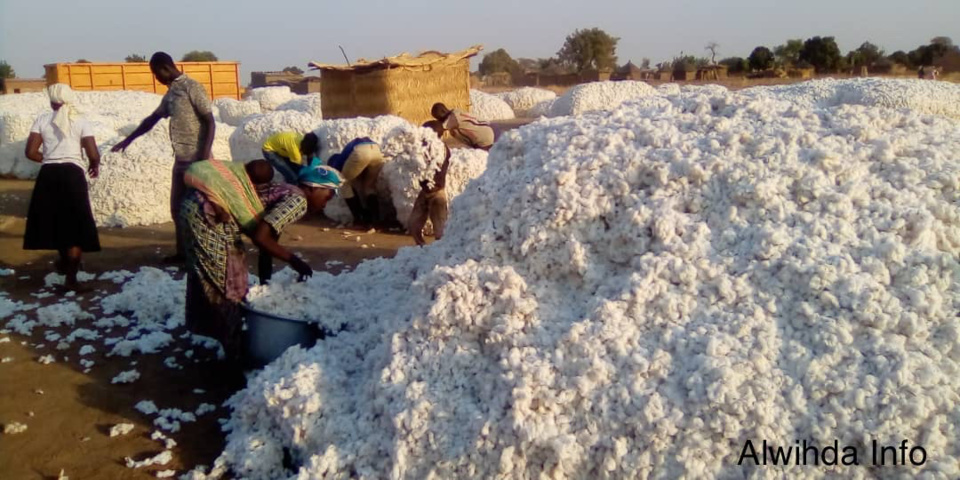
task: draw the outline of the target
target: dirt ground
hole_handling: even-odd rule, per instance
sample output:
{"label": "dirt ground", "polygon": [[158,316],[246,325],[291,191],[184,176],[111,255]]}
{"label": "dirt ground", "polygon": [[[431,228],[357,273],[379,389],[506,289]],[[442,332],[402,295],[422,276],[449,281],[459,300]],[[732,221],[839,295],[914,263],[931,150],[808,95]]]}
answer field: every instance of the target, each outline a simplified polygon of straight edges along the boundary
{"label": "dirt ground", "polygon": [[[13,360],[0,365],[0,425],[18,421],[29,426],[24,433],[0,436],[0,480],[56,479],[61,470],[72,479],[121,479],[154,478],[154,472],[170,468],[181,473],[198,465],[210,465],[223,447],[223,434],[217,419],[229,416],[223,408],[201,417],[194,423],[184,423],[181,432],[167,435],[175,440],[174,460],[166,466],[132,470],[124,465],[125,456],[139,461],[162,452],[163,446],[148,437],[156,429],[151,418],[133,409],[138,400],[151,399],[161,408],[196,409],[200,403],[221,404],[233,391],[216,383],[217,363],[198,355],[194,364],[177,371],[164,366],[165,353],[110,358],[100,351],[82,358],[97,362],[88,374],[83,372],[77,350],[82,342],[75,342],[68,351],[57,352],[43,337],[48,328],[38,327],[29,338],[12,333],[0,334],[0,338],[9,337],[11,341],[0,344],[0,358],[9,357]],[[44,287],[44,277],[52,271],[53,252],[22,251],[25,217],[33,182],[0,179],[0,268],[14,268],[16,274],[0,278],[0,289],[16,300],[47,305],[61,299],[58,295],[40,300],[30,295]],[[393,256],[400,247],[413,246],[411,237],[397,233],[368,233],[336,227],[328,221],[314,218],[289,227],[280,242],[305,257],[316,270],[324,270],[324,262],[337,259],[350,267],[367,258]],[[142,266],[169,267],[160,263],[161,257],[173,252],[172,223],[156,226],[121,229],[101,228],[100,235],[103,251],[84,256],[84,271],[98,273],[122,269],[135,271]],[[110,380],[119,372],[135,367],[142,377],[132,384],[113,385]],[[109,438],[109,428],[119,423],[134,423],[136,428],[125,436]],[[87,282],[103,296],[119,291],[119,286],[107,281]],[[55,352],[58,362],[44,366],[37,362],[38,357]],[[96,304],[88,293],[81,303],[86,309]],[[177,337],[175,348],[195,348]],[[72,328],[51,329],[65,336]],[[248,255],[253,272],[256,255]],[[364,243],[370,248],[357,248]]]}

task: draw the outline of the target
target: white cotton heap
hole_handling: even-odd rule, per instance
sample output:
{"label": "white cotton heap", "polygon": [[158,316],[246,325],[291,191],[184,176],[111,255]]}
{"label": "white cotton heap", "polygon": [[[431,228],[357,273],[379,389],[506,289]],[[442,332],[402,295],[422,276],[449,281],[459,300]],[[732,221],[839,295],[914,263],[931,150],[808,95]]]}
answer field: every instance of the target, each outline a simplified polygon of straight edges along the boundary
{"label": "white cotton heap", "polygon": [[240,125],[244,118],[253,115],[262,113],[259,101],[249,100],[240,101],[230,98],[220,98],[213,102],[217,109],[222,122],[235,127]]}
{"label": "white cotton heap", "polygon": [[[400,221],[405,224],[419,189],[419,179],[432,179],[432,175],[441,165],[443,158],[443,144],[432,130],[414,125],[400,117],[390,116],[381,116],[373,118],[363,118],[326,120],[314,131],[320,142],[320,158],[327,160],[331,155],[339,153],[351,141],[357,138],[368,137],[380,145],[386,164],[381,175],[381,186],[389,191]],[[352,218],[343,200],[337,198],[328,203],[324,213],[330,218],[343,223],[349,222]]]}
{"label": "white cotton heap", "polygon": [[297,95],[291,92],[290,88],[285,86],[276,86],[274,87],[260,87],[249,89],[244,96],[244,100],[250,100],[258,102],[263,112],[275,111],[278,107],[291,100],[295,99]]}
{"label": "white cotton heap", "polygon": [[743,94],[747,95],[768,96],[790,101],[805,107],[819,106],[826,107],[846,104],[910,109],[919,112],[960,118],[960,85],[949,82],[940,82],[916,79],[896,79],[863,78],[845,80],[821,79],[795,84],[761,88],[744,89]]}
{"label": "white cotton heap", "polygon": [[531,112],[537,105],[557,99],[556,93],[550,90],[532,87],[523,87],[516,90],[494,94],[499,98],[503,100],[513,111],[517,117],[537,117],[544,114],[537,112]]}
{"label": "white cotton heap", "polygon": [[[932,452],[923,466],[899,466],[896,476],[958,478],[960,451],[955,419],[960,407],[960,178],[960,120],[876,107],[806,108],[787,102],[701,88],[678,96],[628,103],[611,112],[545,120],[505,134],[493,149],[487,170],[454,200],[445,239],[425,248],[402,248],[394,259],[369,261],[342,275],[317,274],[303,284],[294,284],[288,272],[258,292],[260,303],[274,313],[315,319],[341,332],[308,350],[293,347],[227,402],[233,410],[226,449],[220,459],[242,478],[645,478],[723,478],[744,473],[735,463],[746,438],[791,447],[798,438],[826,447],[837,439],[861,451],[860,466],[779,466],[775,474],[795,478],[869,477],[877,474],[867,458],[871,439],[890,446],[911,438]],[[285,470],[285,455],[300,469]]]}
{"label": "white cotton heap", "polygon": [[488,121],[515,119],[515,113],[507,103],[499,97],[476,90],[470,90],[470,108],[469,113],[479,120]]}
{"label": "white cotton heap", "polygon": [[[97,225],[122,227],[162,223],[172,221],[169,204],[172,172],[175,160],[169,136],[169,120],[163,119],[151,131],[137,139],[122,153],[114,153],[109,150],[125,137],[116,137],[101,145],[101,162],[100,177],[90,180],[90,198]],[[225,124],[217,124],[212,154],[218,160],[231,161],[229,140],[235,128]]]}
{"label": "white cotton heap", "polygon": [[297,111],[285,110],[253,115],[245,118],[236,128],[229,140],[232,158],[236,161],[247,162],[251,160],[262,159],[262,144],[269,137],[274,134],[287,131],[295,131],[301,133],[307,133],[318,127],[322,120],[309,114]]}
{"label": "white cotton heap", "polygon": [[[0,175],[9,175],[18,178],[35,178],[39,170],[39,164],[26,159],[23,152],[30,128],[40,114],[50,111],[49,99],[45,93],[6,95],[0,103],[0,164]],[[130,91],[113,91],[109,92],[76,92],[76,110],[92,124],[96,142],[100,145],[118,136],[120,130],[127,129],[131,130],[144,118],[154,111],[160,103],[161,96],[149,93]]]}
{"label": "white cotton heap", "polygon": [[623,103],[627,101],[657,94],[657,90],[645,82],[637,81],[607,81],[589,83],[578,85],[569,89],[552,104],[549,116],[554,117],[583,114],[588,112],[613,110]]}
{"label": "white cotton heap", "polygon": [[322,106],[321,95],[318,93],[303,95],[297,95],[292,99],[278,106],[275,111],[296,111],[309,114],[317,118],[322,118]]}
{"label": "white cotton heap", "polygon": [[[385,166],[383,172],[390,190],[392,202],[397,213],[397,218],[405,227],[409,227],[409,217],[416,199],[421,189],[420,181],[427,178],[432,184],[432,176],[424,176],[421,172],[431,167],[424,165],[419,156],[411,155],[403,155],[396,158]],[[483,173],[486,168],[488,155],[486,151],[477,149],[456,148],[451,150],[451,160],[447,173],[445,190],[449,201],[461,193],[469,182]],[[428,154],[440,158],[444,154],[440,151],[432,151]]]}

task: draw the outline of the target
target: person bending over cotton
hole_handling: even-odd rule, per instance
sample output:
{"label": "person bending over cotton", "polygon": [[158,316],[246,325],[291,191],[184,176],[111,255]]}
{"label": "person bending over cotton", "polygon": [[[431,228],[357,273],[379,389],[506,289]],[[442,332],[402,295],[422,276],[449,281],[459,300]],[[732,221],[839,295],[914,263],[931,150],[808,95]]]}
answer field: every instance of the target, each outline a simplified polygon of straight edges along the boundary
{"label": "person bending over cotton", "polygon": [[170,203],[172,218],[175,224],[176,238],[176,254],[164,259],[167,263],[179,263],[184,261],[183,227],[178,222],[180,206],[185,194],[184,174],[194,161],[213,159],[212,148],[215,136],[215,123],[210,99],[202,85],[180,72],[170,55],[163,52],[157,52],[150,58],[150,67],[157,81],[169,88],[163,97],[159,107],[150,115],[126,138],[112,148],[112,152],[122,152],[136,139],[148,132],[163,118],[170,118],[169,133],[175,156],[175,162],[173,167]]}
{"label": "person bending over cotton", "polygon": [[316,152],[319,143],[317,135],[313,133],[303,134],[296,132],[279,132],[267,138],[262,145],[262,155],[275,168],[280,172],[286,182],[290,184],[297,184],[297,172],[311,159]]}
{"label": "person bending over cotton", "polygon": [[297,186],[278,184],[272,195],[261,200],[246,168],[238,163],[213,160],[193,163],[184,176],[188,188],[180,213],[185,235],[187,260],[186,325],[195,333],[212,337],[220,341],[230,361],[240,360],[241,303],[248,290],[247,268],[241,234],[247,235],[255,245],[272,256],[286,262],[304,278],[312,275],[311,267],[274,241],[285,226],[300,219],[308,212],[322,211],[328,200],[334,196],[341,183],[340,177],[335,170],[322,166],[304,167],[299,173]]}
{"label": "person bending over cotton", "polygon": [[495,133],[489,123],[478,120],[458,109],[449,109],[442,103],[435,103],[430,111],[432,115],[444,130],[449,132],[455,138],[472,148],[487,150],[491,148],[495,140]]}
{"label": "person bending over cotton", "polygon": [[92,127],[74,108],[75,96],[70,87],[64,84],[53,84],[47,90],[52,111],[40,115],[32,125],[25,149],[25,157],[42,164],[29,204],[23,248],[27,250],[56,250],[59,254],[57,268],[66,278],[64,287],[71,290],[78,290],[77,274],[80,266],[82,252],[97,252],[101,249],[96,225],[90,204],[82,151],[86,154],[89,163],[85,170],[93,179],[99,175],[100,157]]}
{"label": "person bending over cotton", "polygon": [[326,163],[340,172],[343,180],[343,185],[340,191],[350,210],[356,224],[366,227],[382,222],[380,204],[379,182],[384,163],[384,158],[379,145],[368,137],[355,138],[345,146],[341,153],[332,155]]}

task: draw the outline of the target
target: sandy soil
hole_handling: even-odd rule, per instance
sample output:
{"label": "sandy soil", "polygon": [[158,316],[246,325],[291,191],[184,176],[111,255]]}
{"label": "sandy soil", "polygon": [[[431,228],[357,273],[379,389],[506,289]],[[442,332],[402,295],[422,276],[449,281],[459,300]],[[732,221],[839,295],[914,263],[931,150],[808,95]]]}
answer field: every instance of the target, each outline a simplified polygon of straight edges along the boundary
{"label": "sandy soil", "polygon": [[[0,344],[0,357],[12,357],[12,362],[0,364],[0,425],[16,421],[29,426],[24,433],[0,436],[0,478],[7,480],[30,479],[56,479],[61,469],[72,479],[121,479],[152,478],[155,471],[170,468],[180,472],[198,465],[210,465],[223,447],[223,436],[217,419],[228,416],[223,408],[199,418],[196,423],[185,424],[179,433],[167,435],[179,442],[174,451],[174,461],[162,468],[128,469],[124,464],[125,456],[140,460],[162,452],[161,444],[148,438],[155,429],[151,418],[133,409],[138,400],[151,399],[161,408],[195,409],[200,403],[221,404],[233,391],[216,383],[219,369],[209,353],[195,356],[198,362],[181,370],[168,369],[162,362],[171,349],[196,349],[183,341],[157,355],[135,355],[128,358],[106,357],[103,351],[82,357],[97,362],[89,373],[84,374],[77,351],[83,342],[75,342],[69,351],[58,352],[43,338],[46,328],[37,328],[31,337],[0,333],[12,341]],[[53,252],[30,252],[22,250],[22,238],[32,182],[0,179],[0,268],[14,268],[17,274],[0,278],[0,288],[13,299],[46,305],[58,301],[59,296],[38,300],[30,295],[44,287],[43,277],[52,270]],[[413,245],[411,237],[395,233],[368,233],[338,228],[326,220],[312,219],[290,227],[280,242],[305,256],[314,268],[321,271],[327,260],[338,260],[352,266],[367,258],[393,256],[399,248]],[[99,230],[103,252],[84,256],[84,270],[92,274],[121,269],[135,271],[142,266],[167,267],[158,260],[171,252],[173,245],[172,223],[151,227]],[[130,385],[113,385],[109,382],[118,372],[135,368],[142,374],[140,380]],[[108,428],[122,422],[136,424],[136,429],[126,436],[109,438]],[[99,296],[120,290],[111,282],[89,282]],[[37,357],[56,352],[57,363],[41,366]],[[84,307],[94,306],[93,294],[85,294]],[[72,328],[53,329],[65,336]],[[256,255],[248,255],[252,270]],[[357,248],[364,243],[371,248]]]}

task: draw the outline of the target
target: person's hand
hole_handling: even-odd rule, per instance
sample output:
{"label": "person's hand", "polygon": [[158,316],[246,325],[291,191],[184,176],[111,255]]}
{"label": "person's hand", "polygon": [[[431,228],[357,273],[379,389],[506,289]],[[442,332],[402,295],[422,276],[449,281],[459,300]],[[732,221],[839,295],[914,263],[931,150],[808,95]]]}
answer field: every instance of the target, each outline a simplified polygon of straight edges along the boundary
{"label": "person's hand", "polygon": [[290,265],[299,275],[298,281],[303,281],[307,279],[305,278],[311,277],[313,272],[311,267],[304,261],[299,257],[293,256],[289,263]]}
{"label": "person's hand", "polygon": [[111,148],[111,152],[117,153],[118,152],[123,152],[127,148],[128,148],[131,142],[129,138],[126,138],[115,145]]}
{"label": "person's hand", "polygon": [[88,173],[91,178],[97,178],[99,175],[99,162],[91,162],[91,163],[88,168]]}
{"label": "person's hand", "polygon": [[216,220],[221,223],[227,223],[232,221],[232,217],[227,211],[218,205],[211,203],[213,209],[215,213]]}

